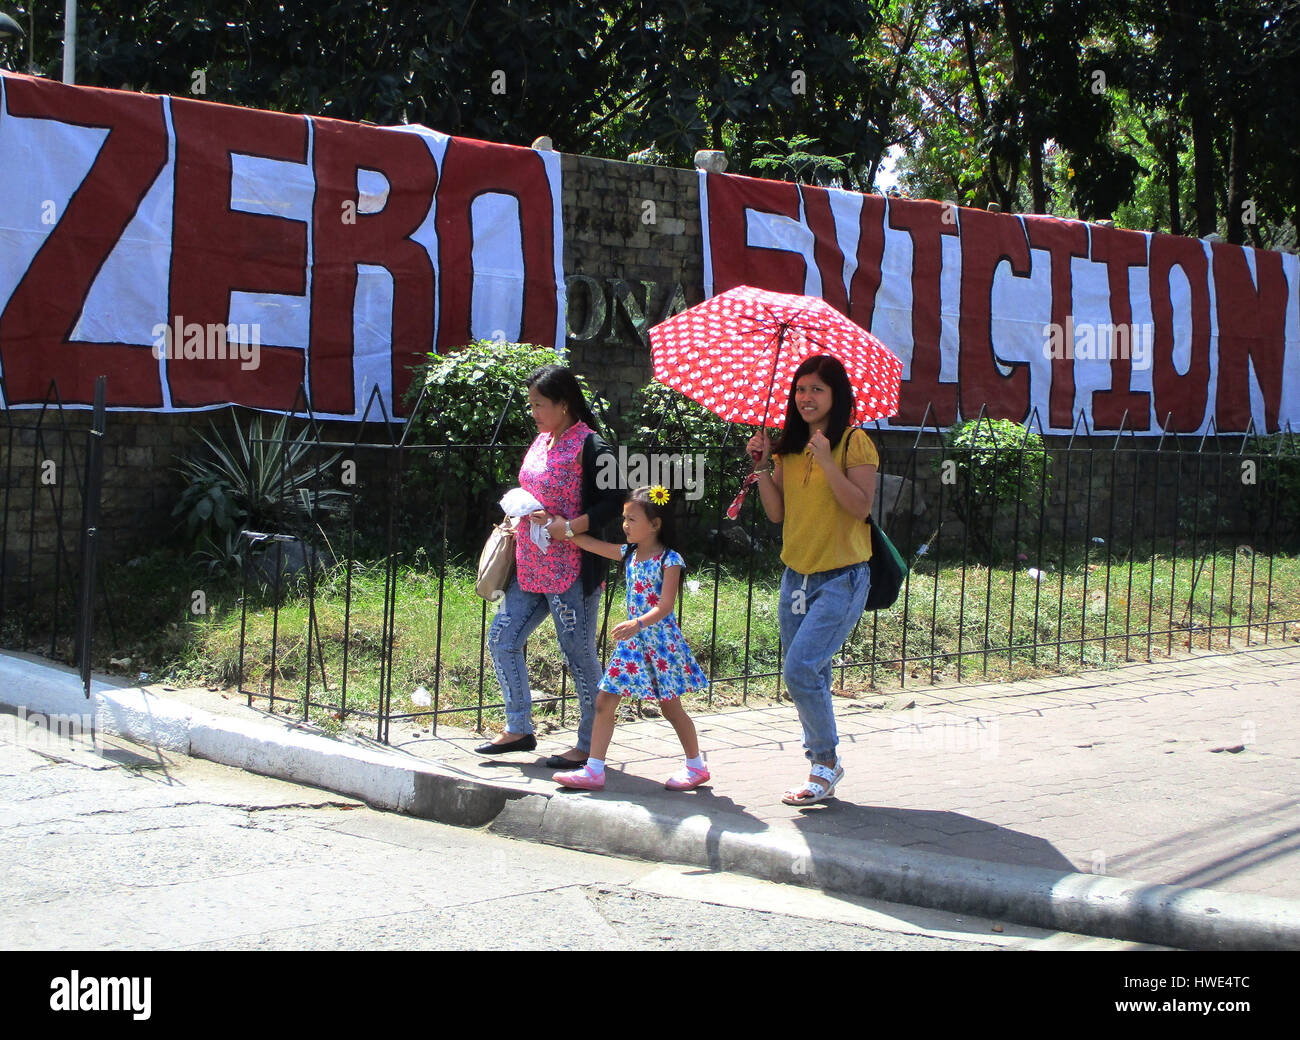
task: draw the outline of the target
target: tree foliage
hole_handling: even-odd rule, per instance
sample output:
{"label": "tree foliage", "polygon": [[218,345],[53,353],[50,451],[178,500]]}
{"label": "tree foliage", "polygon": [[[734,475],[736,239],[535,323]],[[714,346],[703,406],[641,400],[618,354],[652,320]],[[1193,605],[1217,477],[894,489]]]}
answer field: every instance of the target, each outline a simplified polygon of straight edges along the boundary
{"label": "tree foliage", "polygon": [[[438,5],[339,0],[324,5],[301,0],[229,4],[222,15],[197,0],[158,0],[132,5],[92,0],[79,5],[80,83],[189,95],[201,70],[208,100],[386,124],[421,123],[449,133],[523,145],[545,133],[563,150],[619,158],[653,145],[685,166],[696,149],[731,147],[747,152],[760,140],[792,135],[810,120],[818,125],[818,140],[836,152],[879,153],[871,112],[879,93],[871,69],[859,61],[879,22],[872,0],[809,0],[798,7],[775,8],[745,0],[568,0],[446,1]],[[56,75],[61,61],[60,18],[47,3],[36,10],[36,65],[43,74]],[[31,0],[16,7],[25,17]]]}
{"label": "tree foliage", "polygon": [[1293,249],[1300,229],[1300,170],[1289,160],[1300,146],[1300,116],[1293,105],[1300,43],[1300,0],[1056,0],[1052,2],[944,0],[933,5],[916,49],[916,88],[923,102],[910,111],[909,138],[900,165],[903,192],[982,205],[995,201],[1008,210],[1115,219],[1120,227],[1203,235],[1216,231],[1230,241]]}
{"label": "tree foliage", "polygon": [[[1027,212],[1114,219],[1120,226],[1203,235],[1216,231],[1231,241],[1293,249],[1300,232],[1300,113],[1293,101],[1300,86],[1300,0],[808,0],[798,5],[765,5],[746,0],[447,0],[439,5],[341,0],[244,0],[214,7],[196,0],[84,1],[79,4],[79,82],[191,96],[199,76],[209,100],[386,124],[421,123],[451,134],[522,144],[546,134],[563,151],[688,166],[697,148],[724,149],[735,172],[873,190],[883,164],[894,164],[902,193]],[[14,0],[7,10],[32,31],[29,48],[11,42],[0,56],[10,66],[58,76],[63,16],[58,5]]]}

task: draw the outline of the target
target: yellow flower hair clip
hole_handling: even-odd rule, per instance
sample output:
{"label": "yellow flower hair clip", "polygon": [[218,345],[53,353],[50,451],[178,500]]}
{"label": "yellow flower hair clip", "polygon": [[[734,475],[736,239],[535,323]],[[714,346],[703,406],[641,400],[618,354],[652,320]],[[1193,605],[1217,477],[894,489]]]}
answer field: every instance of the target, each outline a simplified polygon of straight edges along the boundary
{"label": "yellow flower hair clip", "polygon": [[665,506],[669,501],[670,496],[668,490],[661,485],[655,485],[649,489],[649,498],[656,506]]}

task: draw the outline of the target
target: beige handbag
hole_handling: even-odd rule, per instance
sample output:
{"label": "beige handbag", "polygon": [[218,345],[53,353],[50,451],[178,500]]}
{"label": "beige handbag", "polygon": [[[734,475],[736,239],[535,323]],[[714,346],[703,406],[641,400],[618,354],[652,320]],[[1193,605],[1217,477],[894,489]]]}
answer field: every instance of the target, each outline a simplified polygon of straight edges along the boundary
{"label": "beige handbag", "polygon": [[502,598],[512,579],[515,567],[516,532],[511,518],[507,518],[492,529],[480,554],[475,587],[477,594],[489,602],[496,602]]}

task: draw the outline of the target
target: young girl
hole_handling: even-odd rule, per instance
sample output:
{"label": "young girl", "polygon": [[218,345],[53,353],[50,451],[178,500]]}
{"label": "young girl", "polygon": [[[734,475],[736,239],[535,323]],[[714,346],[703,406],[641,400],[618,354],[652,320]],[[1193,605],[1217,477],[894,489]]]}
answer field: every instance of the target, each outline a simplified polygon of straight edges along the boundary
{"label": "young girl", "polygon": [[584,768],[554,774],[555,781],[565,787],[587,790],[602,790],[605,782],[605,755],[613,733],[620,696],[658,700],[663,716],[672,724],[686,755],[685,768],[667,780],[664,787],[678,792],[693,789],[711,778],[701,756],[694,725],[681,704],[680,694],[707,687],[708,680],[687,647],[673,610],[685,563],[672,546],[675,541],[668,490],[658,486],[634,490],[623,508],[623,526],[627,544],[618,545],[580,534],[571,539],[581,549],[613,559],[625,559],[628,619],[613,628],[613,637],[619,641],[597,695],[590,754]]}

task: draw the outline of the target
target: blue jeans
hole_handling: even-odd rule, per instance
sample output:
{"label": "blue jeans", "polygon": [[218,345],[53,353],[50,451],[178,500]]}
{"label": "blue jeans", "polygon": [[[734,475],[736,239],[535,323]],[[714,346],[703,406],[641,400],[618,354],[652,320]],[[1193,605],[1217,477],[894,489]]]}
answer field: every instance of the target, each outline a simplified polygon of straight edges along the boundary
{"label": "blue jeans", "polygon": [[863,613],[870,584],[869,563],[862,563],[806,576],[787,567],[782,578],[779,603],[780,640],[785,656],[783,674],[803,726],[805,755],[811,761],[834,761],[838,742],[831,697],[832,662]]}
{"label": "blue jeans", "polygon": [[536,593],[523,590],[515,578],[509,586],[489,629],[489,645],[494,667],[505,701],[507,731],[517,734],[532,734],[531,695],[524,654],[527,639],[549,612],[554,619],[559,644],[571,675],[580,709],[577,747],[585,753],[590,749],[596,692],[603,673],[596,651],[596,640],[603,586],[598,586],[590,596],[584,597],[580,577],[563,593]]}

